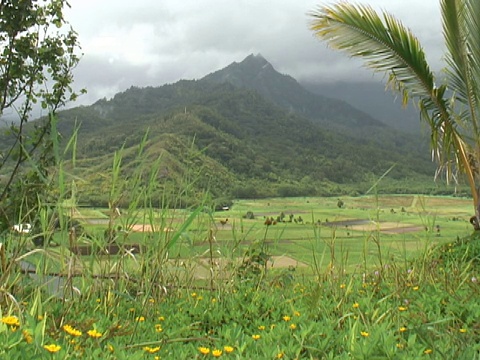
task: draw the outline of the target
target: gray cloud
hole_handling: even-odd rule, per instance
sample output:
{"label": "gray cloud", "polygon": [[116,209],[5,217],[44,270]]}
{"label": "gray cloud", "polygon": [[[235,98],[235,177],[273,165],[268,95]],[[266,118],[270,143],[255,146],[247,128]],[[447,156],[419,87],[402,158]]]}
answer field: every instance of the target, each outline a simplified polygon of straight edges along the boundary
{"label": "gray cloud", "polygon": [[[371,72],[361,69],[361,62],[328,49],[325,44],[316,39],[308,28],[310,17],[306,14],[315,10],[320,4],[333,3],[332,1],[304,0],[238,0],[234,1],[206,0],[164,0],[160,1],[148,0],[127,1],[123,0],[70,0],[72,8],[65,14],[79,34],[84,56],[76,71],[76,87],[86,87],[90,93],[79,101],[84,104],[90,103],[102,97],[109,97],[131,86],[158,86],[184,79],[200,78],[235,61],[240,61],[251,53],[261,53],[278,71],[291,75],[299,80],[336,81],[356,79],[365,80],[372,78]],[[440,68],[442,52],[439,2],[432,0],[420,2],[416,0],[368,0],[375,9],[389,11],[415,32],[423,43],[434,69]]]}

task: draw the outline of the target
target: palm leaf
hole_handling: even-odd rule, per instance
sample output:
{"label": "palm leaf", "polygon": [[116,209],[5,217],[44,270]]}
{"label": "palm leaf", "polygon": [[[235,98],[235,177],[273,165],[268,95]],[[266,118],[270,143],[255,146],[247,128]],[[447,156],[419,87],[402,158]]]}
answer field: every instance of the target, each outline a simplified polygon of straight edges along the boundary
{"label": "palm leaf", "polygon": [[426,61],[424,52],[415,36],[395,18],[385,12],[382,19],[370,6],[358,6],[345,3],[341,3],[330,7],[323,7],[311,14],[313,18],[311,28],[317,36],[327,41],[332,48],[347,51],[351,56],[365,58],[367,66],[378,72],[384,72],[389,74],[389,84],[394,88],[403,92],[405,103],[410,96],[421,98],[431,98],[434,87],[434,77]]}
{"label": "palm leaf", "polygon": [[478,119],[479,119],[478,108],[479,102],[478,93],[480,82],[480,23],[478,17],[480,13],[480,2],[477,0],[442,0],[441,5],[442,9],[443,27],[443,31],[448,52],[447,51],[446,60],[448,66],[447,71],[449,87],[453,92],[457,100],[468,107],[468,111],[463,111],[459,112],[464,134],[471,136],[471,143],[478,143],[479,135]]}
{"label": "palm leaf", "polygon": [[[310,14],[313,18],[311,28],[318,37],[326,41],[332,48],[342,50],[354,57],[364,58],[367,66],[378,72],[389,74],[388,81],[392,88],[403,93],[404,104],[412,97],[418,99],[422,119],[428,123],[431,129],[431,144],[433,156],[446,171],[448,177],[454,177],[456,169],[464,171],[468,178],[475,204],[479,203],[475,183],[475,175],[470,161],[471,147],[464,139],[465,133],[464,123],[469,116],[460,116],[453,112],[454,103],[445,99],[446,86],[435,87],[434,76],[427,63],[424,52],[417,38],[403,24],[387,13],[382,13],[382,18],[369,6],[354,5],[347,3],[340,3],[332,6],[325,6]],[[442,8],[444,15],[444,28],[451,54],[455,53],[459,48],[465,52],[462,59],[469,66],[455,65],[457,58],[452,55],[449,61],[452,68],[451,76],[454,80],[454,91],[458,91],[460,100],[474,105],[478,103],[474,95],[478,93],[475,80],[480,72],[478,65],[475,69],[471,65],[480,63],[479,35],[480,31],[470,34],[466,29],[478,29],[479,24],[477,16],[480,12],[480,0],[442,0]],[[463,36],[468,40],[466,45],[459,42]],[[464,89],[467,81],[472,89]]]}

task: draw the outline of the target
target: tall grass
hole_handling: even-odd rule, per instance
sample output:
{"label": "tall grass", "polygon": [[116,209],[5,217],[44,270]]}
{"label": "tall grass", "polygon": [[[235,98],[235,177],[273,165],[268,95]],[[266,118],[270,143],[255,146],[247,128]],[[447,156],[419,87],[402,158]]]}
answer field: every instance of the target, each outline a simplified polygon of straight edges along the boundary
{"label": "tall grass", "polygon": [[[0,248],[1,288],[0,358],[94,358],[117,359],[221,357],[259,359],[407,359],[429,357],[441,359],[480,359],[480,309],[477,303],[479,292],[479,246],[476,237],[454,240],[435,247],[430,230],[423,233],[423,246],[415,258],[408,257],[405,242],[402,251],[394,256],[384,246],[383,234],[379,226],[362,234],[360,262],[353,265],[347,237],[339,236],[341,229],[318,225],[312,212],[310,224],[298,225],[311,230],[307,243],[313,257],[309,268],[276,269],[272,267],[272,255],[282,251],[284,238],[291,224],[264,225],[262,219],[248,221],[230,214],[228,240],[219,224],[209,194],[192,194],[191,185],[199,174],[187,169],[179,189],[161,193],[161,199],[153,199],[159,187],[158,174],[163,160],[148,158],[148,137],[146,133],[135,155],[135,169],[127,179],[123,170],[125,152],[122,148],[115,153],[110,174],[109,205],[104,226],[84,224],[84,232],[75,230],[71,217],[78,217],[76,183],[82,181],[66,171],[66,163],[75,164],[76,136],[62,152],[58,143],[53,146],[58,166],[49,181],[56,183],[55,201],[38,205],[39,234],[3,234]],[[422,204],[421,223],[434,230],[436,218],[428,215],[426,204]],[[380,225],[383,215],[377,196],[370,221]],[[184,197],[196,198],[195,205],[185,210],[175,206]],[[82,256],[70,251],[74,245],[90,246],[91,254]],[[43,245],[35,248],[31,239],[40,234],[46,239]],[[118,253],[108,253],[108,245],[118,246]],[[141,223],[151,231],[133,231]],[[126,195],[129,205],[118,209]],[[134,251],[134,243],[140,245],[141,253]],[[67,161],[66,154],[74,154]]]}

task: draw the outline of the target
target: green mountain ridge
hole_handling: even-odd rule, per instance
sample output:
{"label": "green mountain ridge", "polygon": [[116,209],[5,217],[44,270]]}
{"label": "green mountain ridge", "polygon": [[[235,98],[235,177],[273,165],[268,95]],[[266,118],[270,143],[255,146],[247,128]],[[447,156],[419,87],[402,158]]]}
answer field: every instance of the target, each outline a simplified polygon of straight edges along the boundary
{"label": "green mountain ridge", "polygon": [[[67,139],[79,125],[75,169],[71,163],[67,170],[83,180],[77,183],[82,202],[105,204],[108,200],[113,154],[120,151],[123,157],[121,177],[126,184],[140,171],[144,171],[141,178],[152,179],[149,170],[159,157],[158,172],[153,175],[157,182],[155,196],[158,202],[166,191],[181,193],[183,188],[190,182],[189,193],[181,196],[185,202],[208,191],[216,198],[279,196],[328,195],[366,191],[372,183],[393,166],[387,177],[390,187],[388,191],[410,192],[421,183],[433,182],[434,166],[428,157],[425,145],[416,138],[390,128],[383,123],[339,100],[333,100],[308,92],[289,76],[280,74],[262,57],[251,55],[242,62],[233,64],[200,80],[185,80],[157,87],[138,88],[134,87],[117,94],[110,100],[102,99],[90,106],[83,106],[59,112],[58,130]],[[137,156],[139,145],[148,131],[148,135],[142,157]],[[124,200],[129,201],[127,191]]]}

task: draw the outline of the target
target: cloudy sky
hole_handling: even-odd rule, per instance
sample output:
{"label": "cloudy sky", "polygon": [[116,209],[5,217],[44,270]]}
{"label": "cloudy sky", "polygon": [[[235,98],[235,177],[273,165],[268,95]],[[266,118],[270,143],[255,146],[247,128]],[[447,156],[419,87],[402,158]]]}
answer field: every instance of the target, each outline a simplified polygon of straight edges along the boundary
{"label": "cloudy sky", "polygon": [[[316,39],[308,28],[310,18],[307,14],[322,4],[333,3],[324,0],[111,0],[69,0],[71,8],[66,11],[66,17],[79,35],[83,56],[75,74],[77,88],[87,88],[88,94],[79,99],[81,104],[90,104],[102,97],[109,97],[132,86],[158,86],[184,79],[198,79],[235,61],[239,62],[252,53],[260,53],[281,73],[288,74],[301,81],[306,80],[322,82],[373,79],[369,71],[359,71],[361,64],[327,48],[325,44]],[[439,0],[364,0],[376,9],[390,12],[395,15],[414,31],[424,45],[429,60],[435,71],[441,67],[442,47]]]}

